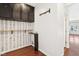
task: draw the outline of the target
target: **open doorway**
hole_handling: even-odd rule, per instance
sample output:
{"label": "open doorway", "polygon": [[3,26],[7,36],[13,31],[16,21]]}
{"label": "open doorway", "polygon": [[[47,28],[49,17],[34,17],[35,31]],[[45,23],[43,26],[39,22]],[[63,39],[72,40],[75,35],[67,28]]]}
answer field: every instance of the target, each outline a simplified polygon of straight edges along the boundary
{"label": "open doorway", "polygon": [[67,15],[67,20],[66,18],[67,22],[66,24],[67,24],[66,30],[67,29],[66,33],[67,31],[67,36],[65,37],[67,37],[65,41],[66,46],[68,49],[66,54],[64,55],[69,56],[79,56],[79,51],[78,53],[79,49],[79,6],[78,8],[79,4],[79,3],[77,3],[73,4],[75,3],[71,4],[68,6],[67,7],[67,12],[68,10]]}

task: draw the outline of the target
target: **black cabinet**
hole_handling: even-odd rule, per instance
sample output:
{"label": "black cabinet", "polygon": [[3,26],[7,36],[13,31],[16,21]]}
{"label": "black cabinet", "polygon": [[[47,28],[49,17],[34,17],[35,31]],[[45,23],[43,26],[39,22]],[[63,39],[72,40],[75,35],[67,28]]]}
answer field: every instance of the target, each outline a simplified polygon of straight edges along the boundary
{"label": "black cabinet", "polygon": [[32,6],[29,11],[29,12],[28,16],[29,14],[28,18],[28,22],[34,22],[34,8]]}
{"label": "black cabinet", "polygon": [[21,14],[20,16],[21,12],[20,13],[21,9],[21,6],[18,2],[17,4],[13,4],[13,19],[17,21],[20,21],[21,17]]}
{"label": "black cabinet", "polygon": [[17,4],[18,3],[14,4],[13,11],[13,18],[18,21],[29,22],[34,22],[34,7],[31,6],[26,4],[19,4],[21,3]]}
{"label": "black cabinet", "polygon": [[0,3],[0,17],[3,18],[12,18],[12,9],[13,9],[11,4],[7,3]]}
{"label": "black cabinet", "polygon": [[29,14],[30,7],[25,4],[23,4],[21,8],[23,8],[21,10],[22,20],[24,21],[28,21],[28,15],[29,17],[28,13]]}
{"label": "black cabinet", "polygon": [[34,22],[34,7],[24,4],[23,4],[21,8],[23,9],[21,9],[22,15],[22,20],[28,22]]}
{"label": "black cabinet", "polygon": [[34,7],[31,6],[26,4],[16,3],[0,3],[0,18],[5,18],[5,21],[7,17],[8,19],[9,20],[19,21],[28,22],[34,22]]}

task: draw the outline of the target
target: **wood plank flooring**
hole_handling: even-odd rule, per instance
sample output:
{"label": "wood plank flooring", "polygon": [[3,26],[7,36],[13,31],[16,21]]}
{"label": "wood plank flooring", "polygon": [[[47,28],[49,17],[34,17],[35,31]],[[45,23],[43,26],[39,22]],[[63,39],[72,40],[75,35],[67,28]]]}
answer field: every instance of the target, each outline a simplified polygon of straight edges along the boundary
{"label": "wood plank flooring", "polygon": [[28,47],[23,48],[13,51],[0,55],[3,56],[45,56],[42,52],[38,51],[35,51],[33,47],[32,46],[28,46]]}
{"label": "wood plank flooring", "polygon": [[65,48],[64,51],[64,55],[67,56],[79,56],[79,35],[70,35],[69,40],[69,45],[70,45],[69,49]]}

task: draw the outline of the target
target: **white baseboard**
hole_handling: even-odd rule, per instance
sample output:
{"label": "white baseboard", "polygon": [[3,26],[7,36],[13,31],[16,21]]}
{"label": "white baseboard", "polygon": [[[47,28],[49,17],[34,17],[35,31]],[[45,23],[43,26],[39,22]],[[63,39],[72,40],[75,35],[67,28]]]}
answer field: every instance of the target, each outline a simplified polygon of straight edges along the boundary
{"label": "white baseboard", "polygon": [[[46,52],[40,49],[38,50],[40,51],[47,56],[55,56],[53,55],[47,54]],[[64,52],[63,52],[59,55],[55,55],[58,56],[64,56]]]}
{"label": "white baseboard", "polygon": [[22,48],[30,46],[31,45],[26,45],[21,47],[20,47],[9,50],[5,51],[0,53],[0,55],[6,53],[16,50]]}
{"label": "white baseboard", "polygon": [[47,53],[43,51],[40,49],[38,50],[47,56]]}

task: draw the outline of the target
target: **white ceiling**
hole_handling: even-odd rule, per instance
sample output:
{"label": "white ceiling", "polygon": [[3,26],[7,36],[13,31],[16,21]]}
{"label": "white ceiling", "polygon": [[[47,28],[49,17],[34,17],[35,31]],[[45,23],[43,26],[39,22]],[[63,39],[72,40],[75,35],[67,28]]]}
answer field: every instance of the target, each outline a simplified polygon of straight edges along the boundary
{"label": "white ceiling", "polygon": [[74,4],[68,8],[68,16],[70,21],[75,20],[79,20],[79,3],[76,3]]}
{"label": "white ceiling", "polygon": [[[35,7],[40,3],[26,3],[34,7]],[[66,7],[67,6],[68,7],[73,5],[75,3],[64,3]]]}
{"label": "white ceiling", "polygon": [[64,4],[66,7],[70,7],[74,5],[76,3],[66,3]]}
{"label": "white ceiling", "polygon": [[26,3],[34,7],[36,7],[38,4],[39,3]]}
{"label": "white ceiling", "polygon": [[[68,7],[74,5],[76,3],[64,3],[64,5]],[[26,3],[32,6],[36,7],[39,3]]]}

